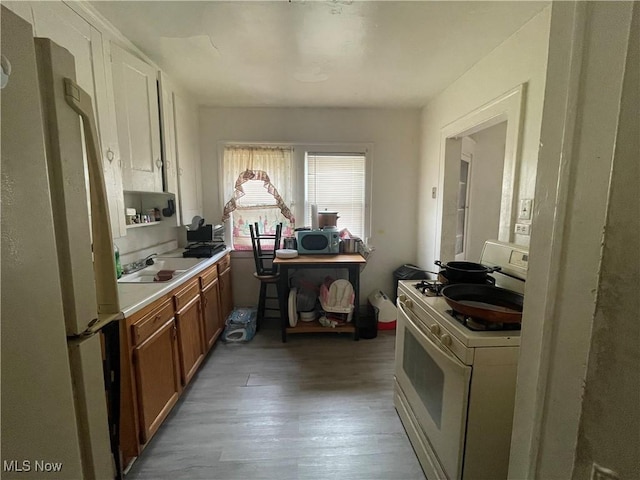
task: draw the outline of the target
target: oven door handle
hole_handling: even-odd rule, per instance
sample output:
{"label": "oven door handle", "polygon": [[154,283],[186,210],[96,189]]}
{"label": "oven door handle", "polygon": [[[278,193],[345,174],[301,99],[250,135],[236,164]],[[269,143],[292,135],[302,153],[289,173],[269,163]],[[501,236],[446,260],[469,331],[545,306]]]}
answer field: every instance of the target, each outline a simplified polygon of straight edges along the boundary
{"label": "oven door handle", "polygon": [[429,329],[423,329],[419,327],[421,322],[414,319],[415,315],[406,304],[398,299],[398,306],[401,311],[410,321],[411,326],[416,330],[421,333],[423,337],[432,347],[440,350],[448,356],[450,360],[454,362],[459,367],[466,367],[453,353],[450,349],[441,342],[439,338],[434,335]]}

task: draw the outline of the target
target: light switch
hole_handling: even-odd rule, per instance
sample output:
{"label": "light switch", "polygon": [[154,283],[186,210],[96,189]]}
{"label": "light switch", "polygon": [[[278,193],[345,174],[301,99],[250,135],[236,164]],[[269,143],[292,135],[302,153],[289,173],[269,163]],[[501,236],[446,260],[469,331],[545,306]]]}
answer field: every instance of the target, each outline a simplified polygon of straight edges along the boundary
{"label": "light switch", "polygon": [[532,199],[522,199],[520,202],[520,206],[518,218],[524,220],[531,220]]}

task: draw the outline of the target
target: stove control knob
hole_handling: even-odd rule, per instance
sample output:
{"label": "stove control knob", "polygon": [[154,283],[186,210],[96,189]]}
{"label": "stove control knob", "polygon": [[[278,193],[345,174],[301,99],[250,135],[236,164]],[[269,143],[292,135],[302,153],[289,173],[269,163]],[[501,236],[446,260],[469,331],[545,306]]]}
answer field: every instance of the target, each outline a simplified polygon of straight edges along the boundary
{"label": "stove control knob", "polygon": [[405,302],[407,299],[406,295],[402,294],[400,294],[398,298],[399,299],[401,303]]}
{"label": "stove control knob", "polygon": [[404,301],[404,305],[408,308],[412,308],[413,304],[413,303],[411,299],[407,299]]}
{"label": "stove control knob", "polygon": [[431,333],[437,336],[440,334],[440,327],[438,324],[434,324],[430,326],[430,329]]}
{"label": "stove control knob", "polygon": [[445,333],[440,338],[441,343],[445,346],[449,347],[452,343],[452,339],[450,335]]}

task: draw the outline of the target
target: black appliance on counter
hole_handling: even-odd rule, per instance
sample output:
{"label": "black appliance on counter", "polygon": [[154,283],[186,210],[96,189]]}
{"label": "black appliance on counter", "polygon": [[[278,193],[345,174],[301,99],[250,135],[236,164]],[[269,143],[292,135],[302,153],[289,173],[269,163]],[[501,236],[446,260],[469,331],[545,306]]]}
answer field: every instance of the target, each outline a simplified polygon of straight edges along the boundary
{"label": "black appliance on counter", "polygon": [[183,253],[183,257],[208,258],[225,249],[224,238],[224,225],[199,225],[197,229],[193,230],[187,230],[187,241],[189,242]]}

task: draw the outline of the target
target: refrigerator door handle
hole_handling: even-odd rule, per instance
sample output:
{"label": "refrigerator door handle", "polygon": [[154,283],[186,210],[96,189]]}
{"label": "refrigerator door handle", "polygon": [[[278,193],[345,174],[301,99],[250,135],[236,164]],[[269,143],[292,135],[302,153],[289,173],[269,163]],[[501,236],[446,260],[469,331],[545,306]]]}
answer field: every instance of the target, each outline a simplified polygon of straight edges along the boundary
{"label": "refrigerator door handle", "polygon": [[65,100],[82,118],[84,128],[88,165],[91,207],[91,224],[97,299],[99,316],[105,316],[109,317],[120,313],[120,309],[115,269],[111,230],[107,208],[108,203],[103,172],[99,154],[97,130],[95,123],[91,97],[76,82],[69,78],[65,78]]}

